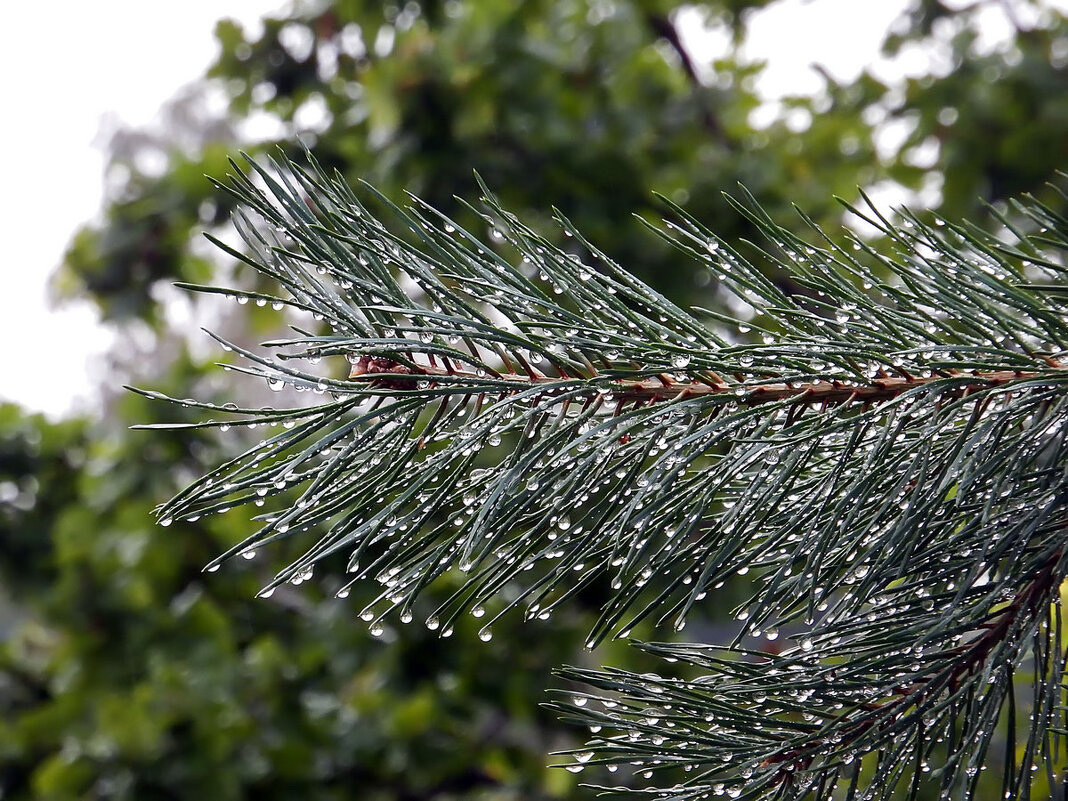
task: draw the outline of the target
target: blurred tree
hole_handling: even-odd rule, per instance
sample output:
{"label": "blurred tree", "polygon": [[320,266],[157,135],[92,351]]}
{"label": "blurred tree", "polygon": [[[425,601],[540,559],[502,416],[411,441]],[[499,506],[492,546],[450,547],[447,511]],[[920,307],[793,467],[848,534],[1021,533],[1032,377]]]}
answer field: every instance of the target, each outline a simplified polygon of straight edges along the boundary
{"label": "blurred tree", "polygon": [[[617,255],[628,254],[665,289],[681,296],[695,292],[692,272],[680,272],[677,258],[626,222],[635,210],[655,214],[654,191],[685,202],[697,212],[729,219],[719,192],[741,180],[775,211],[801,202],[817,216],[838,215],[830,193],[849,195],[878,176],[868,127],[857,113],[885,89],[876,82],[859,83],[851,95],[814,110],[811,99],[797,99],[796,106],[812,110],[805,139],[781,124],[765,131],[753,129],[748,114],[761,103],[751,87],[759,66],[741,64],[730,49],[705,65],[685,50],[674,2],[521,2],[489,0],[480,3],[300,4],[288,17],[265,20],[263,33],[252,41],[236,23],[223,21],[216,32],[224,50],[209,75],[216,90],[225,94],[238,139],[253,152],[309,144],[327,167],[340,169],[350,180],[367,179],[393,198],[409,190],[448,212],[459,212],[452,196],[473,193],[475,170],[524,218],[547,221],[546,197]],[[67,293],[89,289],[109,318],[149,312],[151,287],[163,274],[190,279],[198,261],[186,262],[190,227],[200,209],[204,225],[225,219],[225,209],[203,181],[194,188],[198,166],[215,175],[221,147],[162,147],[172,160],[163,175],[147,175],[139,165],[141,145],[159,150],[163,142],[121,141],[113,167],[123,180],[103,228],[83,230],[58,281]],[[744,13],[765,1],[701,5],[706,24],[743,30]]]}
{"label": "blurred tree", "polygon": [[[366,178],[392,197],[410,189],[471,224],[452,197],[472,194],[477,169],[511,209],[548,233],[547,207],[554,203],[596,241],[679,301],[717,305],[718,283],[627,222],[630,213],[657,214],[653,191],[683,203],[701,219],[722,219],[728,239],[752,234],[750,224],[725,212],[720,191],[741,180],[780,221],[795,201],[825,224],[839,220],[830,198],[891,177],[912,188],[943,175],[947,214],[965,211],[977,195],[996,201],[1010,191],[1035,190],[1063,162],[1064,19],[1050,11],[993,53],[968,43],[984,2],[962,11],[925,1],[893,42],[927,47],[948,40],[941,18],[964,30],[954,40],[955,70],[896,90],[869,76],[788,103],[790,113],[764,130],[750,124],[758,65],[741,63],[731,44],[708,64],[685,49],[678,4],[666,0],[374,3],[299,3],[252,35],[226,20],[216,28],[222,52],[206,80],[171,105],[159,133],[119,131],[113,139],[103,220],[78,231],[54,283],[60,297],[89,297],[111,323],[127,326],[116,372],[163,389],[197,384],[208,398],[219,390],[195,356],[160,356],[161,349],[183,352],[184,333],[168,329],[168,283],[232,270],[239,285],[257,280],[240,265],[215,263],[198,238],[199,228],[220,233],[232,207],[202,176],[221,176],[234,150],[296,149],[299,138],[351,180]],[[322,587],[249,603],[264,574],[254,560],[241,581],[210,582],[198,572],[213,553],[240,537],[242,524],[218,519],[161,532],[147,528],[148,511],[217,451],[216,437],[132,440],[123,428],[159,412],[128,396],[111,402],[103,420],[54,424],[7,406],[0,417],[0,574],[8,597],[0,626],[0,794],[7,798],[304,797],[308,798],[585,798],[568,773],[544,771],[544,752],[569,742],[535,706],[548,665],[593,659],[573,653],[584,613],[555,620],[551,633],[529,626],[476,649],[411,631],[388,648],[369,639],[342,602],[320,602]],[[694,6],[707,24],[724,28],[727,43],[744,41],[747,15],[768,0],[723,0]],[[908,145],[880,161],[873,125],[888,114],[917,122]],[[230,312],[223,326],[257,337],[267,332],[264,310],[248,303],[245,319]],[[933,168],[910,166],[911,152],[934,131],[939,141]],[[1028,91],[991,81],[995,68]],[[596,656],[637,667],[636,655]]]}
{"label": "blurred tree", "polygon": [[1065,202],[1046,184],[1068,161],[1068,39],[1068,20],[1055,4],[1042,1],[949,3],[938,0],[916,2],[898,31],[887,38],[883,51],[892,56],[908,50],[929,56],[932,72],[909,79],[902,90],[893,89],[882,98],[890,119],[904,122],[909,132],[889,165],[891,175],[910,187],[926,183],[940,190],[942,215],[981,219],[990,203],[1003,210],[1007,199],[1030,192],[1059,208]]}

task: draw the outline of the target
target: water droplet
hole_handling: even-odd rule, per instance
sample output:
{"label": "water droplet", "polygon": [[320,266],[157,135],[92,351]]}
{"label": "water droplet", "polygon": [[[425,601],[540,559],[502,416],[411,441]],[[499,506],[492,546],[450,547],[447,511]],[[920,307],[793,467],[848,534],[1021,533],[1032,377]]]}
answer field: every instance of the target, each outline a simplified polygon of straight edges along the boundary
{"label": "water droplet", "polygon": [[159,525],[163,527],[167,527],[171,525],[173,521],[173,519],[169,517],[165,517],[159,521]]}
{"label": "water droplet", "polygon": [[684,368],[689,365],[691,360],[689,356],[685,354],[679,354],[673,357],[672,362],[673,366],[677,368]]}
{"label": "water droplet", "polygon": [[594,755],[594,751],[586,751],[574,754],[575,760],[580,763],[585,763],[589,761]]}
{"label": "water droplet", "polygon": [[432,616],[427,619],[425,623],[426,627],[430,630],[437,630],[440,625],[439,619],[435,616]]}
{"label": "water droplet", "polygon": [[488,629],[482,629],[479,633],[479,639],[484,642],[489,642],[492,638],[492,632]]}
{"label": "water droplet", "polygon": [[220,568],[221,565],[217,564],[214,564],[206,568],[206,572],[217,572]]}

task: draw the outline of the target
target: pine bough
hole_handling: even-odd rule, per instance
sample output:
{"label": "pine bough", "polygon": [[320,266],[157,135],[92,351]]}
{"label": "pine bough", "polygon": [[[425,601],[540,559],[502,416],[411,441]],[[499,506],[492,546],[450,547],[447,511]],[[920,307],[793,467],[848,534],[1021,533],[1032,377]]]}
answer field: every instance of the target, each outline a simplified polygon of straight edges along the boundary
{"label": "pine bough", "polygon": [[481,637],[513,606],[542,619],[588,584],[603,586],[609,598],[587,644],[625,634],[644,617],[681,631],[692,610],[733,575],[753,571],[755,592],[736,612],[744,635],[790,639],[789,647],[640,642],[636,647],[691,666],[689,679],[565,668],[561,674],[588,687],[552,705],[593,734],[569,769],[622,766],[632,790],[663,798],[865,798],[974,796],[993,764],[1006,797],[1026,798],[1037,775],[1052,786],[1065,722],[1060,586],[1068,567],[1068,373],[1065,369],[1068,220],[1031,199],[1012,207],[1000,240],[971,227],[850,209],[882,233],[886,249],[847,235],[842,244],[818,231],[806,242],[777,225],[747,199],[730,201],[767,243],[733,247],[670,203],[671,222],[652,228],[734,293],[738,319],[710,310],[684,311],[622,269],[560,217],[569,248],[555,247],[488,198],[476,210],[490,230],[483,240],[415,198],[405,211],[367,190],[403,224],[386,228],[340,178],[285,162],[236,171],[227,187],[242,208],[233,219],[252,255],[216,243],[279,285],[278,295],[189,286],[284,310],[296,335],[254,352],[223,342],[241,358],[230,368],[322,398],[284,410],[176,401],[223,416],[202,426],[276,426],[270,436],[198,480],[158,510],[163,524],[266,500],[258,530],[207,568],[286,537],[318,535],[301,559],[283,569],[262,593],[342,564],[353,582],[376,580],[382,592],[361,614],[378,634],[392,612],[407,623],[422,589],[449,572],[462,587],[425,622],[447,636],[460,614],[489,615]]}

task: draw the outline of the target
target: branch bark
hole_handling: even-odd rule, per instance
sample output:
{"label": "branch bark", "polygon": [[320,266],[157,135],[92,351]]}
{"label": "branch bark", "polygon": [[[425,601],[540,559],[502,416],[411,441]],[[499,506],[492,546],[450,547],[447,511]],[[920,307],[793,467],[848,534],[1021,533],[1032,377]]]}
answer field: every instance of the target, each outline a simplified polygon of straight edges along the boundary
{"label": "branch bark", "polygon": [[[1052,373],[1044,371],[1007,371],[975,372],[950,371],[946,374],[927,377],[906,376],[877,378],[866,384],[855,384],[837,380],[823,380],[802,383],[730,384],[718,376],[680,382],[665,374],[640,380],[617,380],[609,383],[612,399],[624,403],[650,403],[691,397],[730,396],[735,403],[752,406],[793,398],[807,404],[873,403],[889,400],[907,391],[947,379],[959,379],[954,392],[965,394],[989,387],[1036,379]],[[450,382],[472,385],[472,392],[506,392],[525,389],[539,384],[555,388],[571,387],[591,379],[547,376],[539,374],[495,373],[488,377],[466,371],[433,365],[408,367],[387,359],[371,359],[364,357],[351,368],[349,380],[366,380],[373,385],[401,390],[411,389],[418,380],[447,386]],[[590,393],[603,390],[605,384],[590,382]],[[1055,370],[1064,370],[1063,365],[1050,365]]]}

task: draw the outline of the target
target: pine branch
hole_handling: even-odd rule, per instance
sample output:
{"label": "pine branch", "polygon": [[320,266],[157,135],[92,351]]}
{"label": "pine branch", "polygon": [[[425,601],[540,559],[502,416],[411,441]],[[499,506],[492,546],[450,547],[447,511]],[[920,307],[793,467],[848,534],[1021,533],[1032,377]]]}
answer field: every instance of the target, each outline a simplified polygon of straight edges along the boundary
{"label": "pine branch", "polygon": [[[719,795],[763,797],[777,791],[787,798],[812,791],[815,798],[828,797],[833,788],[856,787],[868,754],[866,798],[896,798],[900,783],[912,782],[911,797],[923,772],[942,777],[940,797],[974,796],[980,776],[977,768],[993,736],[1003,704],[1012,703],[1013,673],[1020,669],[1025,653],[1018,643],[1031,637],[1040,641],[1034,655],[1038,667],[1030,735],[1023,758],[1005,774],[1002,792],[1008,797],[1025,797],[1041,741],[1053,721],[1064,664],[1063,649],[1050,650],[1050,630],[1060,630],[1060,619],[1049,612],[1066,565],[1063,550],[1056,550],[1037,565],[1037,571],[1018,594],[967,632],[957,631],[933,648],[923,641],[898,653],[858,654],[856,632],[843,647],[819,647],[808,638],[800,647],[779,655],[735,650],[719,658],[716,647],[662,644],[639,646],[673,661],[682,660],[712,671],[694,682],[657,676],[569,669],[560,674],[609,693],[575,695],[572,704],[551,704],[565,719],[589,725],[601,738],[591,742],[592,750],[572,751],[580,767],[587,764],[628,764],[646,768],[645,777],[681,765],[704,770],[685,785],[651,791],[681,799]],[[817,636],[826,643],[844,636],[842,631],[828,628]],[[1006,725],[1010,732],[1017,722],[1011,714]],[[918,762],[921,769],[910,775],[907,769]],[[945,752],[937,766],[936,747]]]}
{"label": "pine branch", "polygon": [[[611,398],[622,404],[644,404],[677,399],[734,394],[733,402],[743,407],[783,400],[805,405],[851,403],[867,404],[891,400],[902,394],[945,378],[957,379],[954,392],[962,395],[984,388],[1040,378],[1043,373],[1022,371],[963,371],[951,370],[939,376],[894,378],[889,376],[875,379],[864,386],[835,379],[805,382],[739,385],[733,388],[719,377],[680,382],[665,372],[652,379],[636,380],[614,380],[610,385]],[[421,365],[406,366],[388,359],[361,358],[350,370],[349,379],[366,379],[372,387],[399,390],[411,389],[416,382],[424,381],[430,386],[466,379],[477,382],[480,376],[453,366]],[[526,374],[494,372],[494,377],[511,391],[556,383],[557,379],[532,370]],[[1050,368],[1063,369],[1062,364],[1046,356]]]}
{"label": "pine branch", "polygon": [[[578,764],[646,762],[655,773],[691,764],[681,784],[649,790],[664,798],[829,796],[842,781],[849,797],[886,798],[901,784],[913,798],[926,778],[946,797],[976,788],[1000,716],[1007,719],[1005,791],[1027,793],[1033,761],[1049,761],[1064,662],[1059,616],[1049,611],[1065,573],[1064,533],[1068,520],[1068,320],[1064,309],[1068,220],[1029,199],[1006,218],[1013,245],[974,228],[851,209],[881,232],[893,255],[859,239],[837,242],[812,225],[818,247],[775,224],[748,198],[730,201],[768,241],[732,247],[671,203],[672,221],[653,231],[708,269],[752,316],[739,320],[712,310],[684,311],[631,276],[559,217],[570,244],[562,250],[519,222],[488,195],[476,210],[491,232],[486,243],[414,198],[406,211],[371,193],[403,226],[396,231],[379,221],[340,179],[285,162],[236,172],[227,188],[243,210],[234,219],[252,255],[216,244],[279,284],[279,295],[190,286],[274,307],[287,316],[296,335],[253,351],[222,342],[239,360],[227,368],[324,399],[320,404],[277,411],[181,401],[222,417],[203,426],[282,426],[236,458],[208,473],[158,510],[163,523],[254,503],[260,528],[209,566],[313,530],[320,538],[263,590],[310,579],[314,568],[345,569],[355,581],[376,580],[383,591],[360,615],[379,633],[394,610],[406,622],[423,590],[448,572],[461,586],[426,622],[446,636],[465,611],[493,622],[516,606],[541,619],[591,583],[609,593],[588,645],[650,617],[681,630],[692,610],[737,572],[759,577],[734,648],[661,644],[640,646],[708,672],[693,682],[594,670],[565,673],[602,690],[602,709],[561,707],[567,717],[624,733],[594,739]],[[1029,738],[1016,761],[1014,674],[1033,666]],[[780,626],[799,643],[780,655],[739,647],[744,637],[777,637]]]}

